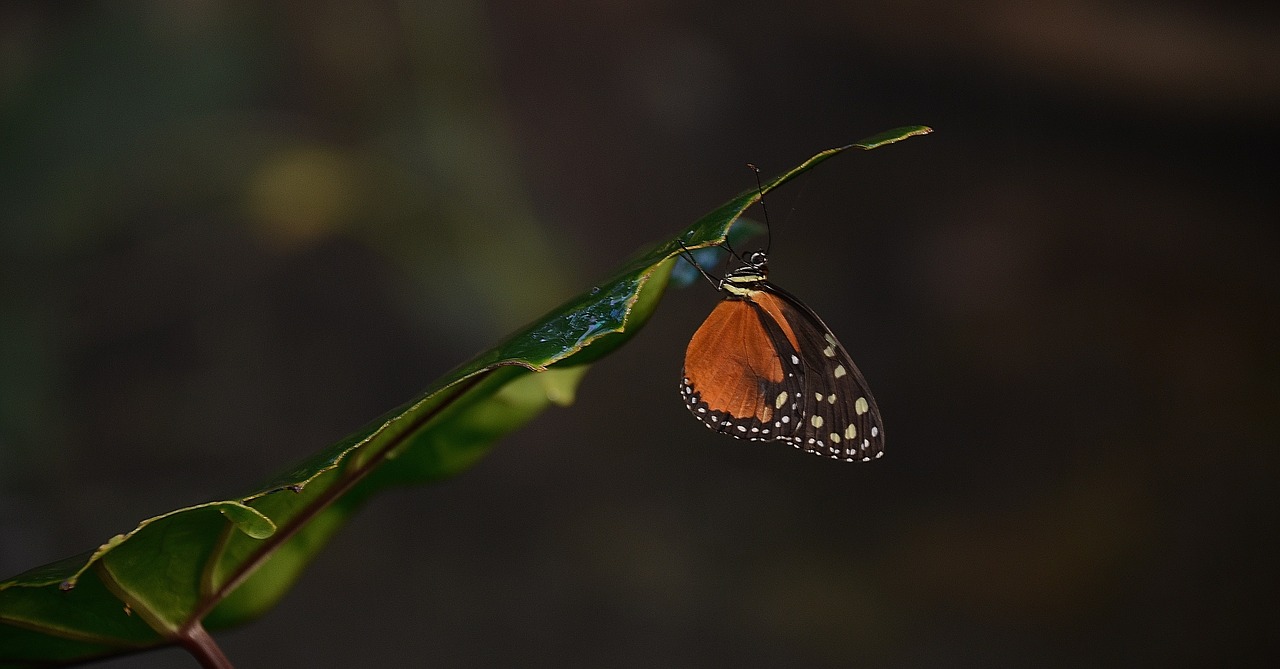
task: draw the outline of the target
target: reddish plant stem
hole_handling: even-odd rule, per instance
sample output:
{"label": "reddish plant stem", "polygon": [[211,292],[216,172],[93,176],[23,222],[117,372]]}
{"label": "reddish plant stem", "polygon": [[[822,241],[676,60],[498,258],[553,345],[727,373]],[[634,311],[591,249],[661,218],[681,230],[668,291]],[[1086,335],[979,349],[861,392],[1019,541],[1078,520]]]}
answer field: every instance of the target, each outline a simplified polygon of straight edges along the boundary
{"label": "reddish plant stem", "polygon": [[225,655],[209,633],[205,630],[198,620],[194,625],[189,625],[183,628],[177,640],[188,652],[196,658],[204,669],[234,669],[233,665]]}

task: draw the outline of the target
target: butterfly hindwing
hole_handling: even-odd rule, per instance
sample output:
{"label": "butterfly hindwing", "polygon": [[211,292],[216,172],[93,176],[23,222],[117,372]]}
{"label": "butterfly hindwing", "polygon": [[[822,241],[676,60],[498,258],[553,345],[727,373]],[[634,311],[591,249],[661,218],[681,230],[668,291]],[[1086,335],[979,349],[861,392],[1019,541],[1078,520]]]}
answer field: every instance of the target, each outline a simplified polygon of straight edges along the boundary
{"label": "butterfly hindwing", "polygon": [[779,311],[795,335],[803,382],[801,393],[800,420],[790,435],[797,446],[816,454],[844,460],[871,460],[883,453],[883,425],[875,402],[862,375],[844,348],[817,315],[781,289],[768,283],[757,301],[763,303],[774,298],[779,306],[771,311]]}

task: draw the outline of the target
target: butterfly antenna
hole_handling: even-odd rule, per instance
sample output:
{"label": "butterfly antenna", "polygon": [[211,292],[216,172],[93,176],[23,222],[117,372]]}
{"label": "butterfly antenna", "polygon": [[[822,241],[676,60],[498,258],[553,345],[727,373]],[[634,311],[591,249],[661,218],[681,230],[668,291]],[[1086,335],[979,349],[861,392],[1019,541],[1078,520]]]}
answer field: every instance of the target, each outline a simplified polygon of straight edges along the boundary
{"label": "butterfly antenna", "polygon": [[[755,174],[759,199],[765,221],[766,231],[766,242],[765,255],[767,256],[771,248],[771,229],[767,209],[765,205],[763,188],[759,168],[750,162],[746,164]],[[679,242],[687,261],[694,265],[704,277],[719,289],[721,282],[716,280],[697,263],[689,249]],[[743,266],[750,264],[734,249],[726,236],[725,240],[719,245]]]}
{"label": "butterfly antenna", "polygon": [[767,256],[771,248],[771,228],[764,197],[764,193],[760,175],[760,171],[758,167],[751,163],[746,164],[754,173],[757,183],[760,204],[765,222],[766,230],[766,244],[765,253]]}

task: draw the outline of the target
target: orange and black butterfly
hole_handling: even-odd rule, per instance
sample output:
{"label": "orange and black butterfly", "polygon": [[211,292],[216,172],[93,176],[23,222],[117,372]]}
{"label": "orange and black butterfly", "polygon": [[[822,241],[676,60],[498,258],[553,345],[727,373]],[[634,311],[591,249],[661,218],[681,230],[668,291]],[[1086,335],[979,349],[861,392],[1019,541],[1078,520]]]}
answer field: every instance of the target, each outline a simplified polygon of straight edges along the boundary
{"label": "orange and black butterfly", "polygon": [[785,441],[808,452],[844,461],[869,461],[883,455],[884,427],[878,407],[861,372],[824,322],[800,300],[767,281],[767,251],[749,253],[740,266],[717,281],[689,256],[689,261],[726,295],[691,338],[686,351],[681,392],[691,413],[711,429],[741,439],[756,441]]}

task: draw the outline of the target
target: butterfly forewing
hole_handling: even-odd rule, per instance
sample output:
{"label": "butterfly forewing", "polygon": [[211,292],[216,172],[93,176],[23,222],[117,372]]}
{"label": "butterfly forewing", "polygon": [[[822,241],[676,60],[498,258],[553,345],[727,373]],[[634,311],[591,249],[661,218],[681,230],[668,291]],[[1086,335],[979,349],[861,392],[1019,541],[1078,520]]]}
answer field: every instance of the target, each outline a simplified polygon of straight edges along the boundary
{"label": "butterfly forewing", "polygon": [[691,413],[711,429],[743,439],[767,441],[777,439],[782,431],[798,422],[799,395],[803,381],[799,370],[776,355],[776,341],[765,324],[766,315],[752,301],[734,298],[721,301],[692,338],[686,352],[681,391]]}

